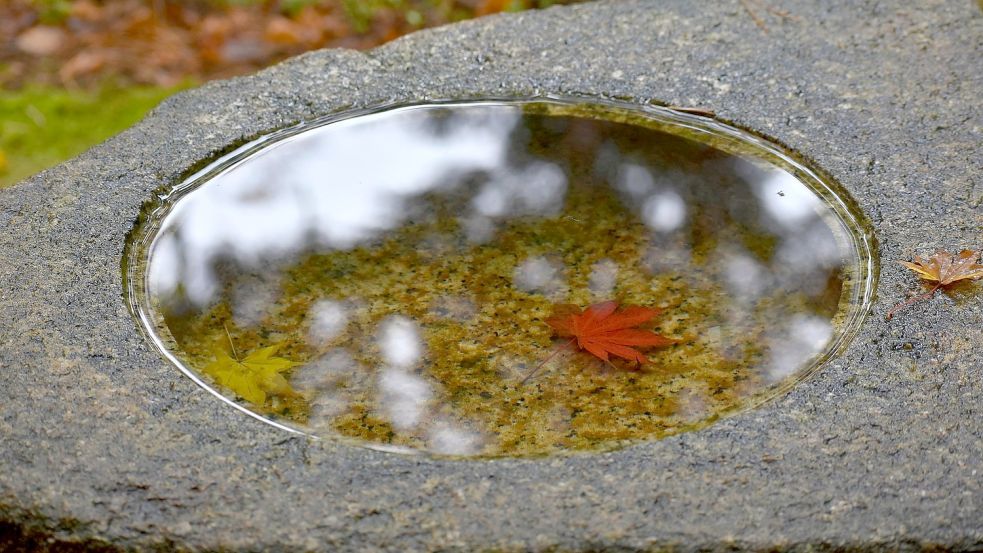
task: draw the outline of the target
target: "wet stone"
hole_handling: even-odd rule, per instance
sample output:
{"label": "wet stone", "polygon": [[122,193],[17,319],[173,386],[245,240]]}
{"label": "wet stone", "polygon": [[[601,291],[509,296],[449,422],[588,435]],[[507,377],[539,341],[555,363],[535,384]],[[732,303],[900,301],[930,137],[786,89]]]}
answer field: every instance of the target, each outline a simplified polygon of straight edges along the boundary
{"label": "wet stone", "polygon": [[[159,347],[181,368],[227,402],[286,429],[387,449],[461,456],[528,456],[580,450],[604,450],[702,427],[725,415],[759,404],[817,368],[842,341],[857,318],[867,261],[855,217],[838,199],[836,189],[771,144],[707,119],[660,110],[629,110],[615,104],[584,105],[555,100],[409,106],[290,129],[265,138],[219,160],[177,187],[142,227],[130,266],[134,303]],[[567,304],[581,309],[608,300],[661,310],[647,328],[676,341],[668,347],[647,349],[643,367],[616,358],[607,363],[555,335],[545,319]]]}

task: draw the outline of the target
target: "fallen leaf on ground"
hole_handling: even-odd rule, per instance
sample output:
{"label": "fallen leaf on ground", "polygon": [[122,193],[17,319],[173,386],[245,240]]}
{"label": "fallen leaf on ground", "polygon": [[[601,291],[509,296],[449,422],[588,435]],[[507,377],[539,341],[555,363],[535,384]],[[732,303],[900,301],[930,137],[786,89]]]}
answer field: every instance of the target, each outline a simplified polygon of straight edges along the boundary
{"label": "fallen leaf on ground", "polygon": [[938,250],[926,260],[916,255],[913,262],[899,262],[904,266],[915,272],[922,279],[937,284],[928,292],[910,299],[896,306],[889,311],[886,317],[889,321],[896,311],[915,302],[931,297],[938,289],[963,280],[970,280],[983,278],[983,265],[976,263],[980,260],[981,252],[972,250],[962,250],[957,256],[942,250]]}
{"label": "fallen leaf on ground", "polygon": [[222,349],[218,349],[214,352],[215,360],[204,368],[202,371],[214,378],[218,384],[229,389],[242,398],[256,405],[264,405],[268,395],[291,396],[296,394],[286,379],[280,373],[300,364],[274,355],[280,347],[275,345],[253,351],[240,360],[231,356]]}

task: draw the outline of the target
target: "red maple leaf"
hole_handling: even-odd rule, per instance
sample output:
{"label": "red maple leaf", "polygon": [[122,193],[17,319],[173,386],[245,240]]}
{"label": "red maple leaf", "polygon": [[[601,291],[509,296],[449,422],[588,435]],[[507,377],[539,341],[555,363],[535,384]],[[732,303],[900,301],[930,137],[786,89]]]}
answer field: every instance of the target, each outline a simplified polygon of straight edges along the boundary
{"label": "red maple leaf", "polygon": [[[610,356],[619,357],[637,363],[640,367],[649,360],[637,348],[664,347],[677,342],[649,330],[634,328],[651,320],[661,312],[657,309],[635,306],[627,306],[619,312],[617,301],[607,301],[592,305],[582,311],[575,306],[559,305],[554,307],[554,315],[545,321],[558,337],[571,337],[569,344],[576,344],[579,349],[587,352],[610,364]],[[552,354],[524,378],[523,383],[552,357]]]}

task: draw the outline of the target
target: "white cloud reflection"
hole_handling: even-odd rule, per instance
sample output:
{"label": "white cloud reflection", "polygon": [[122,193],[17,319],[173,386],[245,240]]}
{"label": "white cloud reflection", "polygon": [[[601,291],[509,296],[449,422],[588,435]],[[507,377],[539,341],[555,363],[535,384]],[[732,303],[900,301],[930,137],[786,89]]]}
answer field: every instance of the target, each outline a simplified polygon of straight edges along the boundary
{"label": "white cloud reflection", "polygon": [[534,256],[524,260],[516,266],[514,274],[514,282],[517,289],[532,293],[537,292],[546,295],[554,294],[564,287],[560,268],[543,256]]}
{"label": "white cloud reflection", "polygon": [[381,407],[386,417],[395,429],[404,431],[415,428],[421,421],[427,402],[431,400],[433,393],[428,383],[422,378],[413,374],[409,374],[398,368],[384,368],[381,373],[378,383],[378,387],[380,395]]}
{"label": "white cloud reflection", "polygon": [[544,214],[557,212],[562,206],[563,197],[567,187],[567,177],[564,171],[554,163],[536,161],[517,169],[493,173],[489,181],[484,184],[471,202],[478,214],[488,217],[499,217],[520,214]]}
{"label": "white cloud reflection", "polygon": [[231,304],[233,319],[236,325],[244,328],[258,326],[269,313],[270,308],[274,303],[279,294],[280,285],[278,279],[251,275],[237,281],[232,293]]}
{"label": "white cloud reflection", "polygon": [[378,345],[383,358],[387,364],[403,369],[410,368],[417,364],[421,359],[424,353],[424,347],[417,323],[406,317],[400,316],[390,316],[381,323],[378,340]]}
{"label": "white cloud reflection", "polygon": [[799,370],[812,358],[824,350],[832,337],[833,326],[827,319],[806,315],[794,315],[785,322],[777,324],[775,328],[782,328],[783,332],[772,339],[766,373],[767,378],[773,382],[780,380]]}
{"label": "white cloud reflection", "polygon": [[604,297],[610,296],[617,284],[618,267],[617,263],[610,259],[605,258],[592,265],[588,286],[591,291],[595,296]]}
{"label": "white cloud reflection", "polygon": [[[221,256],[246,267],[256,267],[294,253],[315,242],[331,248],[348,249],[402,223],[413,200],[428,191],[458,183],[456,176],[472,172],[500,170],[505,163],[509,136],[519,119],[518,111],[503,108],[490,115],[466,114],[449,118],[437,132],[425,112],[408,110],[399,117],[368,116],[339,122],[286,139],[251,156],[247,164],[237,164],[184,198],[166,219],[154,249],[150,283],[152,293],[166,296],[182,285],[189,301],[200,306],[210,302],[217,291],[213,263]],[[532,191],[523,191],[520,199],[527,207],[540,209],[566,180],[560,169],[534,163],[523,174],[541,184]]]}
{"label": "white cloud reflection", "polygon": [[764,223],[769,226],[780,225],[774,230],[792,229],[807,223],[810,219],[815,218],[824,207],[821,200],[798,179],[788,171],[743,159],[734,158],[727,162],[727,166],[750,185],[751,189],[759,201],[764,219]]}
{"label": "white cloud reflection", "polygon": [[810,225],[804,225],[787,234],[783,237],[776,255],[776,261],[782,265],[792,269],[798,273],[823,272],[827,269],[841,265],[845,254],[835,237],[822,221],[816,220]]}
{"label": "white cloud reflection", "polygon": [[635,163],[624,163],[619,167],[615,182],[615,186],[620,190],[636,200],[645,197],[655,190],[655,180],[651,173],[647,168]]}
{"label": "white cloud reflection", "polygon": [[768,267],[758,262],[749,254],[738,251],[726,251],[719,256],[721,260],[723,277],[731,294],[740,302],[749,302],[755,299],[770,286],[771,274]]}
{"label": "white cloud reflection", "polygon": [[291,376],[291,385],[300,390],[312,390],[321,391],[333,389],[336,384],[344,380],[351,381],[356,377],[365,373],[366,369],[358,363],[346,349],[331,349],[320,357],[296,369]]}
{"label": "white cloud reflection", "polygon": [[[625,302],[644,303],[696,299],[697,309],[673,309],[676,334],[695,333],[704,352],[775,382],[792,374],[828,346],[833,330],[828,319],[805,313],[835,290],[846,252],[812,192],[787,171],[722,155],[677,163],[676,152],[629,140],[581,141],[596,151],[526,150],[534,125],[515,132],[519,111],[506,108],[489,117],[416,115],[411,111],[386,114],[384,124],[372,116],[317,128],[259,151],[245,163],[230,168],[177,203],[154,244],[149,271],[150,293],[183,308],[181,292],[198,311],[221,295],[229,301],[236,326],[253,327],[312,299],[280,296],[280,268],[323,270],[320,264],[291,265],[304,256],[379,244],[405,235],[387,232],[412,223],[424,230],[400,245],[416,249],[411,263],[458,262],[458,255],[494,268],[496,278],[502,265],[516,290],[557,300],[583,296],[583,275],[595,301],[614,298],[620,279]],[[380,289],[319,288],[335,276],[331,268],[303,293],[352,294],[313,302],[298,337],[306,339],[316,358],[290,372],[290,384],[310,402],[310,426],[334,434],[339,416],[357,411],[391,423],[393,441],[447,455],[472,455],[496,448],[495,423],[457,403],[460,384],[441,380],[451,360],[437,358],[424,339],[450,327],[467,325],[467,341],[481,345],[488,300],[465,275],[412,284],[430,293],[419,320],[393,314],[365,332],[369,308],[409,312],[396,296],[373,295]],[[617,237],[631,242],[610,251],[575,244],[585,255],[571,256],[569,236],[537,236],[535,245],[491,243],[497,235],[546,218],[571,219],[586,228],[613,215],[607,208],[561,210],[573,178],[582,178],[584,187],[613,187],[612,200],[623,202],[625,225],[641,223],[649,230]],[[481,377],[518,385],[543,357],[527,357],[482,344]],[[691,423],[707,417],[715,400],[706,388],[689,386],[678,392],[676,417]],[[560,433],[571,426],[572,412],[558,405],[540,423],[541,428]],[[405,271],[393,276],[402,284],[423,272]],[[387,259],[370,258],[380,270],[389,270]],[[337,273],[352,276],[347,265]]]}
{"label": "white cloud reflection", "polygon": [[672,190],[664,190],[650,196],[646,199],[642,209],[642,216],[647,226],[659,232],[667,233],[676,230],[685,222],[687,214],[687,207],[685,202],[679,194]]}
{"label": "white cloud reflection", "polygon": [[444,422],[438,422],[430,429],[428,445],[429,449],[435,453],[447,455],[473,455],[479,452],[481,447],[481,439],[479,435],[463,427]]}
{"label": "white cloud reflection", "polygon": [[465,233],[466,239],[473,244],[483,244],[491,241],[494,236],[495,230],[495,222],[489,217],[478,214],[473,214],[469,216],[459,218],[458,221]]}
{"label": "white cloud reflection", "polygon": [[343,302],[331,300],[318,300],[311,308],[309,316],[311,323],[309,337],[311,344],[316,345],[327,343],[340,335],[345,329],[348,323],[348,311]]}

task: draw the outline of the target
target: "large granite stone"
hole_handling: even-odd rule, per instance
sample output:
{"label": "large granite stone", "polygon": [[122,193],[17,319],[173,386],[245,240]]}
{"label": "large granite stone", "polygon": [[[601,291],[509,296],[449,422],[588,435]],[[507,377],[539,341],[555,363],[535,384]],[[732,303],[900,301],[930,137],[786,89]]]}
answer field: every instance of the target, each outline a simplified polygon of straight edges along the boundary
{"label": "large granite stone", "polygon": [[[983,21],[978,4],[968,1],[789,1],[787,20],[757,8],[768,32],[758,27],[740,2],[640,1],[619,0],[496,17],[418,33],[367,53],[333,50],[304,55],[247,78],[213,83],[170,99],[135,127],[74,160],[0,193],[0,531],[6,547],[385,550],[795,549],[983,549],[983,295],[980,284],[916,305],[888,323],[883,314],[919,284],[897,261],[937,248],[983,247]],[[127,237],[146,199],[209,157],[260,133],[346,109],[429,99],[541,95],[552,93],[696,106],[788,145],[841,182],[872,220],[883,262],[875,307],[855,340],[840,356],[781,398],[703,430],[610,453],[535,460],[453,461],[390,454],[293,436],[230,409],[169,365],[146,341],[123,301],[120,262]]]}

